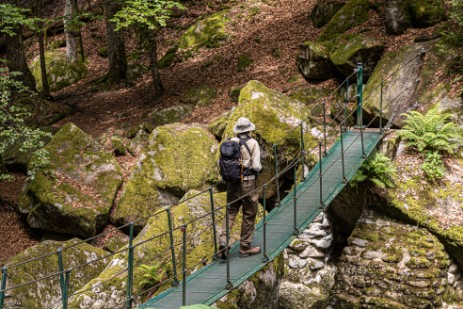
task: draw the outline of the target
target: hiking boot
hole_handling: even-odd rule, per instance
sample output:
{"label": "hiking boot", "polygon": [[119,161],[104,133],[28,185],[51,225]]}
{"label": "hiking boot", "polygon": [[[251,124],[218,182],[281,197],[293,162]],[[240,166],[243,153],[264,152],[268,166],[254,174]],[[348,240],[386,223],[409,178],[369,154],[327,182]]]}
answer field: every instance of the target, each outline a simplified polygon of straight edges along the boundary
{"label": "hiking boot", "polygon": [[241,257],[245,257],[258,254],[261,252],[261,248],[257,246],[253,247],[245,247],[247,248],[240,247],[239,256]]}
{"label": "hiking boot", "polygon": [[217,253],[217,257],[222,260],[227,260],[227,255],[228,251],[226,242],[221,242],[219,246],[218,252]]}

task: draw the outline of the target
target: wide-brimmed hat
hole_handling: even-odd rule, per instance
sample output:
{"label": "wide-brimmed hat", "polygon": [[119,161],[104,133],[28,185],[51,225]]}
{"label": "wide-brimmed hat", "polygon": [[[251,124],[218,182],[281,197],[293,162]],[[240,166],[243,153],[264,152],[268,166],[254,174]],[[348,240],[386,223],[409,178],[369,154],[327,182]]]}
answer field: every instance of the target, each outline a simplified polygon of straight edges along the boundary
{"label": "wide-brimmed hat", "polygon": [[255,130],[255,126],[249,119],[244,117],[240,117],[235,124],[233,128],[233,132],[236,133],[243,133]]}

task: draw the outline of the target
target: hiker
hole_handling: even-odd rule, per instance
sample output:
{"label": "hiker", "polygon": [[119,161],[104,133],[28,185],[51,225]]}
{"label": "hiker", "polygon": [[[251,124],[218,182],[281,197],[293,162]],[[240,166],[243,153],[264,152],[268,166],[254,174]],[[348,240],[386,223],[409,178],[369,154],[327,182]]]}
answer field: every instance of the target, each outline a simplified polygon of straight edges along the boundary
{"label": "hiker", "polygon": [[[262,170],[260,159],[260,150],[258,142],[249,136],[250,132],[255,130],[255,126],[248,118],[240,117],[234,126],[233,130],[236,136],[229,140],[239,144],[240,158],[243,169],[239,180],[235,182],[227,182],[227,204],[237,200],[242,197],[243,198],[236,202],[229,205],[229,229],[231,230],[235,219],[242,205],[242,219],[239,256],[244,257],[261,253],[261,248],[257,246],[251,246],[255,227],[255,222],[258,209],[258,193],[256,192],[243,197],[245,195],[255,190],[257,174]],[[222,259],[227,259],[226,222],[226,216],[223,221],[221,233],[219,237],[219,257]]]}

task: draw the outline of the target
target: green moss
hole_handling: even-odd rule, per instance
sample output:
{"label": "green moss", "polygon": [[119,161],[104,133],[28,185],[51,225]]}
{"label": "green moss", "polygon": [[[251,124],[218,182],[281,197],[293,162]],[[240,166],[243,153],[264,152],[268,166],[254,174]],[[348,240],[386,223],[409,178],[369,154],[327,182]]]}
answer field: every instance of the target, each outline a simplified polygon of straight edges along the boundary
{"label": "green moss", "polygon": [[[193,105],[189,104],[177,104],[177,105],[165,107],[160,107],[154,108],[152,112],[148,116],[151,123],[157,126],[160,125],[171,124],[177,122],[179,122],[185,117],[191,113],[193,109]],[[200,100],[202,104],[208,103],[211,99],[206,96],[203,98],[196,98],[196,100]]]}
{"label": "green moss", "polygon": [[214,100],[217,96],[217,88],[211,86],[203,85],[205,86],[201,86],[190,88],[188,89],[182,99],[186,102],[190,104],[202,106],[208,106],[212,104]]}
{"label": "green moss", "polygon": [[326,26],[324,30],[318,39],[318,41],[327,41],[332,39],[341,34],[354,27],[362,24],[368,20],[369,4],[369,0],[351,0],[338,11],[337,12]]}
{"label": "green moss", "polygon": [[240,54],[238,57],[237,64],[237,70],[240,72],[245,70],[250,66],[253,64],[253,59],[250,57],[244,54]]}

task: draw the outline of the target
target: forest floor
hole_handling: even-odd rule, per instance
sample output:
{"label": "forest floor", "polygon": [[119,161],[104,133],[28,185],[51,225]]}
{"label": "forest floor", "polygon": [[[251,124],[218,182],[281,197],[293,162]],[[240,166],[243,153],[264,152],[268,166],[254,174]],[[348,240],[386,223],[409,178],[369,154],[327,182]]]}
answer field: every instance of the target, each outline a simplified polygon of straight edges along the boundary
{"label": "forest floor", "polygon": [[[198,107],[182,121],[186,123],[195,123],[206,124],[234,107],[236,103],[230,100],[228,92],[231,87],[243,84],[250,80],[259,80],[269,87],[284,93],[308,84],[299,73],[295,65],[300,43],[309,40],[315,40],[322,30],[312,26],[309,16],[317,0],[270,0],[258,2],[253,1],[258,8],[255,15],[246,19],[239,19],[239,13],[236,9],[236,17],[239,23],[234,23],[230,31],[233,38],[218,48],[200,50],[193,58],[161,70],[161,76],[166,92],[160,99],[153,101],[153,91],[149,74],[144,75],[128,88],[124,83],[108,89],[95,88],[95,80],[105,75],[108,67],[108,60],[97,55],[97,49],[105,46],[105,27],[102,20],[95,20],[85,25],[82,30],[85,53],[88,63],[89,72],[86,78],[71,86],[52,94],[57,102],[74,106],[78,111],[55,124],[57,128],[68,122],[72,122],[95,138],[120,132],[143,122],[147,114],[156,106],[171,106],[181,103],[181,95],[190,87],[209,85],[219,89],[219,95],[212,105],[205,107]],[[2,249],[0,253],[0,263],[40,240],[40,233],[29,228],[15,211],[18,197],[24,183],[25,175],[18,174],[14,182],[0,183],[0,242]],[[223,2],[222,1],[188,1],[188,13],[171,20],[170,27],[164,28],[158,38],[158,54],[160,58],[167,51],[184,30],[194,23],[199,17],[214,12]],[[390,51],[411,43],[416,36],[431,33],[434,28],[422,29],[411,29],[401,36],[386,36],[382,16],[375,11],[370,9],[371,19],[359,28],[352,29],[351,33],[367,28],[374,32],[376,37],[382,40]],[[238,71],[236,64],[239,54],[245,54],[254,60],[253,64],[244,71]],[[135,159],[127,156],[118,159],[128,175],[131,164]],[[32,44],[27,54],[31,60],[37,55],[37,47]],[[56,11],[57,6],[46,7],[50,16],[57,16],[63,12]],[[128,56],[136,48],[134,40],[128,40],[127,45]],[[314,86],[336,86],[338,80],[330,80]],[[280,57],[272,56],[272,50],[279,50]],[[94,4],[95,0],[82,2],[83,6]],[[293,77],[299,77],[295,83],[287,81]],[[63,39],[62,35],[49,38],[53,40]]]}

